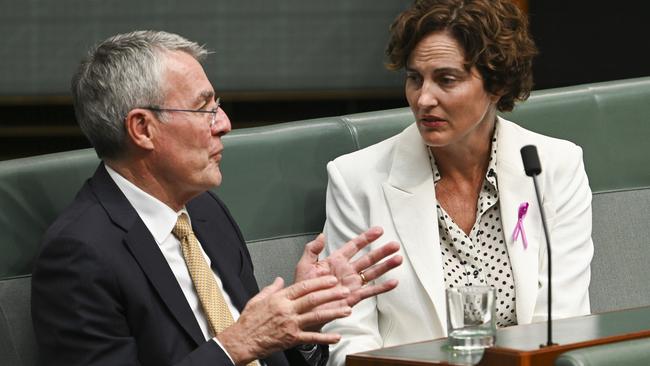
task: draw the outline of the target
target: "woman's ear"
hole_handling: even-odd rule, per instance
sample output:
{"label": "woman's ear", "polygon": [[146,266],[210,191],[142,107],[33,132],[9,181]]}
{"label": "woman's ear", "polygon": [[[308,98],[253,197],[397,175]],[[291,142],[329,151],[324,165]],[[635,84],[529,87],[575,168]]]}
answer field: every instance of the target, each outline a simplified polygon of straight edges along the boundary
{"label": "woman's ear", "polygon": [[490,101],[494,104],[496,105],[504,94],[505,94],[505,91],[501,89],[494,92],[490,93]]}
{"label": "woman's ear", "polygon": [[130,111],[125,118],[125,127],[127,135],[133,146],[136,147],[147,150],[154,150],[153,138],[155,133],[155,128],[154,124],[157,123],[153,114],[151,111],[144,109],[137,108]]}

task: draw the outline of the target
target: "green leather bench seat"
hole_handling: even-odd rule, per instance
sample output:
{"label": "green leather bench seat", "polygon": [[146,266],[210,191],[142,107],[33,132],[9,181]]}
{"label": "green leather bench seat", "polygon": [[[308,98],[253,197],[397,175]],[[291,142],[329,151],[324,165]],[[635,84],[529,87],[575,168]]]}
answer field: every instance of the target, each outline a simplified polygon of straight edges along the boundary
{"label": "green leather bench seat", "polygon": [[325,191],[328,177],[324,168],[327,162],[342,154],[354,150],[355,146],[351,135],[346,127],[333,118],[325,118],[298,122],[286,123],[270,126],[236,130],[224,138],[224,154],[221,166],[224,178],[221,186],[216,189],[217,194],[225,201],[239,225],[248,244],[255,267],[255,273],[260,286],[270,284],[276,276],[282,276],[288,283],[293,281],[295,263],[302,253],[304,244],[315,237],[321,230],[324,220]]}
{"label": "green leather bench seat", "polygon": [[99,161],[92,149],[79,150],[0,162],[0,231],[2,235],[0,239],[0,278],[30,274],[33,261],[38,251],[42,235],[60,212],[71,203],[76,193],[86,179],[90,177]]}
{"label": "green leather bench seat", "polygon": [[562,354],[555,360],[555,366],[646,366],[650,365],[650,338],[643,338],[641,339],[631,340],[596,346],[573,350]]}
{"label": "green leather bench seat", "polygon": [[503,115],[523,126],[543,134],[569,140],[583,147],[585,165],[592,190],[596,192],[643,187],[650,187],[650,171],[648,167],[650,160],[650,77],[641,78],[545,90],[533,93],[528,101],[515,108],[514,113]]}

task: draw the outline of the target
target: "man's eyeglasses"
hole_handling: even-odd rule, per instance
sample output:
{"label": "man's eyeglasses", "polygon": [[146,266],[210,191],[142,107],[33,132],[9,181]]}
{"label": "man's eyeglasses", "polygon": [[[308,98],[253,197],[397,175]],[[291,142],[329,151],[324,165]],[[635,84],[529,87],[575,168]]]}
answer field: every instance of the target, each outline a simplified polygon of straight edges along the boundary
{"label": "man's eyeglasses", "polygon": [[212,128],[216,123],[217,118],[218,110],[220,106],[220,96],[216,100],[216,105],[213,109],[209,110],[204,110],[200,109],[196,110],[188,109],[173,109],[169,108],[147,107],[142,108],[154,111],[165,112],[180,112],[203,113],[208,113],[212,115],[210,120],[209,127]]}

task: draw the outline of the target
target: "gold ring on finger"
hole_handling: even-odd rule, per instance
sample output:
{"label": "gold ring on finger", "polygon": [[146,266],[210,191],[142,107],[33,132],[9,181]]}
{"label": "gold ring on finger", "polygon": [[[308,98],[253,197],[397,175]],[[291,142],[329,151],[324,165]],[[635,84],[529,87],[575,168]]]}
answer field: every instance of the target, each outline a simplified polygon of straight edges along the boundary
{"label": "gold ring on finger", "polygon": [[363,271],[359,272],[359,274],[360,277],[362,282],[362,286],[365,286],[368,282],[367,278],[365,276],[364,272]]}

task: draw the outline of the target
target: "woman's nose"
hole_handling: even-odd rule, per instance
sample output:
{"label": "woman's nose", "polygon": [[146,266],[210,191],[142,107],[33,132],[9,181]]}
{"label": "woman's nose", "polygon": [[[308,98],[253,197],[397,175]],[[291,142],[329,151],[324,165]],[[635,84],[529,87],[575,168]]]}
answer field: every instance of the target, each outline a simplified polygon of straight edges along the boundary
{"label": "woman's nose", "polygon": [[437,106],[439,102],[438,99],[438,92],[437,88],[429,83],[424,83],[420,91],[417,102],[418,103],[418,107],[423,108],[429,108]]}

